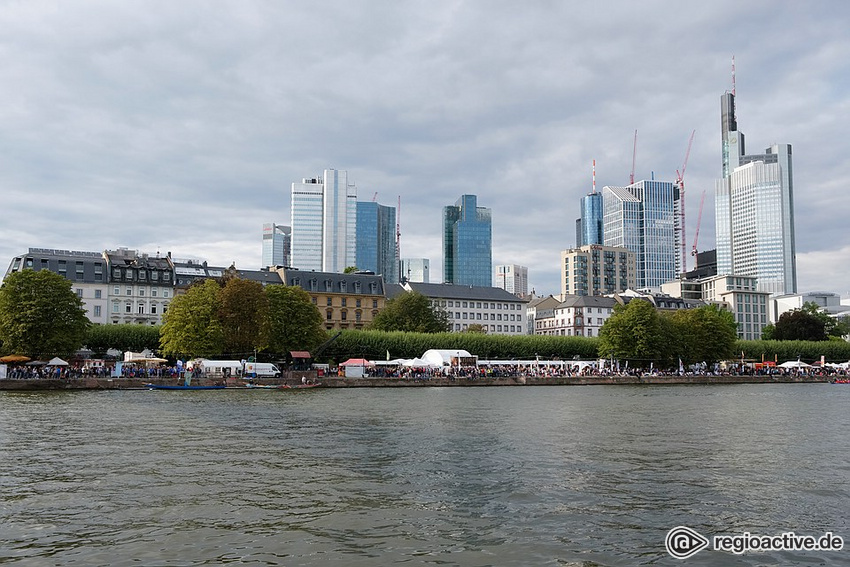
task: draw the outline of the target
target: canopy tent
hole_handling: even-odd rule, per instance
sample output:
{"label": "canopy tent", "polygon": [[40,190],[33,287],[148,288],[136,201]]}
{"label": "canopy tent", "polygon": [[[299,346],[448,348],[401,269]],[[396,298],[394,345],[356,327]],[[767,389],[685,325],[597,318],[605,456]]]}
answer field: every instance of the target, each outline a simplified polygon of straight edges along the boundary
{"label": "canopy tent", "polygon": [[401,364],[406,367],[415,367],[419,368],[424,367],[433,368],[437,368],[441,367],[428,361],[421,358],[414,358],[412,359],[406,360]]}
{"label": "canopy tent", "polygon": [[27,362],[31,360],[28,356],[11,354],[1,357],[0,358],[0,363],[14,363]]}
{"label": "canopy tent", "polygon": [[811,368],[812,366],[806,363],[796,360],[798,361],[787,361],[777,366],[788,369],[795,368]]}
{"label": "canopy tent", "polygon": [[421,358],[434,366],[440,367],[445,366],[473,366],[477,364],[477,358],[465,350],[451,349],[430,349],[425,352]]}
{"label": "canopy tent", "polygon": [[58,357],[54,357],[49,361],[47,363],[48,366],[67,366],[70,364],[69,363]]}
{"label": "canopy tent", "polygon": [[340,366],[360,366],[371,367],[375,366],[374,363],[362,358],[352,358],[340,364]]}

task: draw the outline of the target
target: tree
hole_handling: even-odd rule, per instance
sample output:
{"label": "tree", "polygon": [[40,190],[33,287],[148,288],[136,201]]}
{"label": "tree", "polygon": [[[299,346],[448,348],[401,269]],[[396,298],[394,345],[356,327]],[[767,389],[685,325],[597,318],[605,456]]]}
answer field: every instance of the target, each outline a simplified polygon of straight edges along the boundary
{"label": "tree", "polygon": [[823,320],[809,311],[803,308],[783,313],[779,318],[774,326],[773,339],[778,340],[791,340],[822,341],[827,340],[826,325]]}
{"label": "tree", "polygon": [[487,334],[487,330],[485,326],[477,323],[472,323],[474,324],[469,324],[465,332],[470,333]]}
{"label": "tree", "polygon": [[218,317],[222,328],[224,339],[224,351],[239,356],[245,356],[256,349],[261,349],[266,346],[268,325],[268,298],[263,291],[263,287],[260,283],[233,277],[226,281],[219,294],[220,302]]}
{"label": "tree", "polygon": [[447,313],[433,306],[428,298],[417,292],[403,293],[388,301],[384,309],[380,311],[371,324],[369,329],[385,331],[396,331],[430,333],[448,332],[449,328],[448,317]]}
{"label": "tree", "polygon": [[828,339],[832,337],[841,338],[850,333],[850,329],[847,324],[840,321],[836,318],[831,316],[826,312],[815,302],[805,302],[800,309],[800,310],[810,314],[823,322],[825,333]]}
{"label": "tree", "polygon": [[682,359],[684,363],[707,362],[715,362],[731,358],[735,352],[735,344],[737,340],[737,325],[731,312],[722,309],[716,305],[708,305],[697,308],[678,310],[669,316],[672,326],[673,339],[671,353]]}
{"label": "tree", "polygon": [[672,350],[667,348],[672,341],[669,320],[660,316],[655,308],[650,302],[636,298],[623,305],[615,305],[613,313],[600,330],[600,346],[599,351],[601,356],[644,363],[654,362],[659,363],[669,362]]}
{"label": "tree", "polygon": [[25,270],[8,275],[0,288],[0,336],[5,350],[29,356],[69,355],[80,347],[90,323],[86,315],[83,302],[72,290],[71,282],[60,275],[44,270],[38,271]]}
{"label": "tree", "polygon": [[352,273],[359,271],[358,267],[354,266],[349,266],[345,268],[343,273],[347,274]]}
{"label": "tree", "polygon": [[268,301],[268,347],[270,351],[281,354],[287,353],[293,350],[311,350],[326,340],[326,335],[321,314],[306,291],[297,286],[271,285],[263,288]]}
{"label": "tree", "polygon": [[161,331],[160,343],[163,354],[205,357],[221,353],[224,346],[224,333],[219,317],[221,304],[220,293],[222,289],[216,281],[209,279],[189,287],[184,295],[176,296],[171,302],[165,315]]}

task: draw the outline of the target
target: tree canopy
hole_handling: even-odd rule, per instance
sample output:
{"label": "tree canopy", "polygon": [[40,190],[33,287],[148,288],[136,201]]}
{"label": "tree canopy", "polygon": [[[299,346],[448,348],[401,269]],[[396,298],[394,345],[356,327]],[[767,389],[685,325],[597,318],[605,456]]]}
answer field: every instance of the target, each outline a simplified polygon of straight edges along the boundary
{"label": "tree canopy", "polygon": [[779,318],[774,326],[771,338],[775,340],[789,340],[822,341],[827,340],[826,322],[820,317],[810,311],[802,308],[783,313]]}
{"label": "tree canopy", "polygon": [[219,317],[221,301],[220,300],[220,285],[214,280],[205,280],[189,287],[185,294],[174,297],[169,306],[168,311],[164,314],[160,342],[163,354],[206,357],[221,353],[225,345],[224,332]]}
{"label": "tree canopy", "polygon": [[56,355],[68,355],[81,347],[89,322],[81,299],[72,290],[72,283],[62,276],[46,270],[37,271],[25,270],[8,275],[0,288],[0,339],[5,350],[19,354],[44,357]]}
{"label": "tree canopy", "polygon": [[218,315],[224,338],[224,351],[236,356],[247,357],[254,349],[261,350],[266,346],[268,331],[269,307],[268,297],[264,292],[262,284],[255,282],[234,277],[226,280],[219,294],[220,305]]}
{"label": "tree canopy", "polygon": [[417,292],[405,292],[388,301],[384,309],[380,311],[371,324],[369,329],[383,331],[398,331],[422,333],[437,333],[449,331],[448,315],[445,311],[431,305],[430,299]]}
{"label": "tree canopy", "polygon": [[613,313],[600,330],[600,356],[642,363],[654,362],[658,363],[667,362],[670,354],[667,348],[671,341],[670,327],[650,302],[636,298],[623,305],[615,305]]}
{"label": "tree canopy", "polygon": [[311,301],[309,294],[298,286],[269,285],[264,288],[265,294],[268,300],[269,312],[268,329],[268,347],[270,351],[277,353],[284,354],[294,350],[311,350],[326,340],[321,313]]}

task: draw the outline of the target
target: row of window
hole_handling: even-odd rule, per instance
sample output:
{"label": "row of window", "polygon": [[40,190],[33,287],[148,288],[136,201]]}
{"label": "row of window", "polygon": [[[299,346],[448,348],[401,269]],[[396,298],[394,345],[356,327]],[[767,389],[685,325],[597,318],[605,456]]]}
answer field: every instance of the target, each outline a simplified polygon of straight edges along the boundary
{"label": "row of window", "polygon": [[[146,305],[141,303],[137,305],[137,314],[142,315],[150,314],[151,315],[156,315],[160,314],[159,307],[156,303],[151,304],[148,311],[146,311]],[[116,301],[112,303],[112,314],[121,313],[121,307],[120,302]],[[124,303],[124,313],[132,313],[133,303],[128,301]],[[163,314],[166,312],[168,304],[167,303],[162,305],[161,313]],[[99,314],[100,307],[95,305],[95,317]]]}
{"label": "row of window", "polygon": [[434,302],[439,306],[444,308],[448,307],[488,309],[488,305],[490,310],[521,310],[522,306],[523,305],[510,303],[497,303],[469,301],[438,300]]}
{"label": "row of window", "polygon": [[[482,325],[483,330],[491,332],[514,332],[512,333],[522,332],[522,325]],[[457,331],[466,330],[469,326],[466,324],[454,324],[454,330]]]}
{"label": "row of window", "polygon": [[505,314],[503,319],[503,314],[478,313],[456,312],[448,312],[448,317],[454,319],[488,320],[501,321],[503,320],[508,321],[522,321],[521,314]]}
{"label": "row of window", "polygon": [[[139,269],[114,267],[112,273],[113,280],[136,281],[154,281],[171,282],[171,270],[160,270],[140,268]],[[61,273],[61,265],[60,270]]]}
{"label": "row of window", "polygon": [[[348,321],[348,311],[343,309],[340,313],[340,321]],[[333,321],[333,309],[326,309],[326,321]],[[354,312],[355,316],[355,321],[360,322],[362,319],[362,310],[357,310]],[[377,316],[378,312],[376,309],[372,313],[373,320]]]}
{"label": "row of window", "polygon": [[[348,298],[344,297],[340,297],[340,307],[348,307]],[[334,305],[333,297],[326,297],[326,305],[329,307],[335,306]],[[359,298],[355,298],[354,303],[354,307],[358,308],[362,307],[362,300]],[[372,308],[377,310],[378,306],[378,300],[373,298],[372,303]],[[318,305],[318,298],[315,296],[311,296],[312,303],[315,305]]]}

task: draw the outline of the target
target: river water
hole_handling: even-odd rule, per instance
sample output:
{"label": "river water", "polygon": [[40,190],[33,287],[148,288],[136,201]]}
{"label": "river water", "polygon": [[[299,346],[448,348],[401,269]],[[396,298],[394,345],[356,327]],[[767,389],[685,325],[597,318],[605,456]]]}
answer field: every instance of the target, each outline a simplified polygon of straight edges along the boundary
{"label": "river water", "polygon": [[[850,385],[787,385],[519,387],[193,391],[0,392],[0,562],[27,565],[391,565],[477,566],[762,565],[850,565]],[[707,549],[682,562],[665,552],[665,533],[681,524],[707,536],[744,533],[820,535],[828,531],[849,540],[843,551],[769,551],[740,555]]]}

